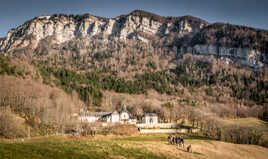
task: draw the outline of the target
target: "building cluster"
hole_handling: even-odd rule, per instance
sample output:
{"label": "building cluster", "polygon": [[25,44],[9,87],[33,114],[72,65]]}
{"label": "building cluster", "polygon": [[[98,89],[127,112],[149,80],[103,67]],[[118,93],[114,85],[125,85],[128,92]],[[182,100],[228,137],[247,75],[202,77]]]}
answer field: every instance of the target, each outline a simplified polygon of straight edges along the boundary
{"label": "building cluster", "polygon": [[125,104],[120,112],[115,111],[113,112],[94,112],[82,111],[79,116],[79,120],[82,122],[98,122],[98,121],[106,123],[125,123],[132,124],[143,123],[151,125],[158,124],[158,118],[157,114],[153,113],[146,113],[143,117],[141,121],[137,121],[137,118],[132,115],[127,109]]}

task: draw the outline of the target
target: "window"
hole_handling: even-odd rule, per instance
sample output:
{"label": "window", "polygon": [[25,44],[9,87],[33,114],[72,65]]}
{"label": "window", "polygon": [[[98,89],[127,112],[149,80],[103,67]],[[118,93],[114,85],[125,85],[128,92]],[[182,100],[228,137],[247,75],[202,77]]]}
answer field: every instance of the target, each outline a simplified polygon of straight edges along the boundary
{"label": "window", "polygon": [[150,118],[149,121],[149,123],[153,123],[153,118]]}

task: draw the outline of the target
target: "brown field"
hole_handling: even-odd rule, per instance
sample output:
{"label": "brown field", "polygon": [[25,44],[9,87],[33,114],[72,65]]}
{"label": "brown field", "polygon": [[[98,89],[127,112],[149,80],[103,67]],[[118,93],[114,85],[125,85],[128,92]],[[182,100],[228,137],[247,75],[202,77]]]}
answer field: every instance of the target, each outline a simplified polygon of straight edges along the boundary
{"label": "brown field", "polygon": [[[154,135],[145,135],[123,136],[103,136],[99,135],[94,138],[86,137],[81,138],[77,137],[53,137],[27,140],[17,142],[3,141],[0,142],[0,157],[9,158],[17,158],[24,159],[33,157],[36,158],[110,158],[150,158],[199,159],[265,159],[268,155],[268,149],[260,146],[252,145],[244,145],[221,142],[186,136],[185,137],[185,146],[191,144],[193,149],[193,153],[186,152],[186,148],[177,147],[166,142],[167,134],[156,134]],[[17,153],[20,154],[13,155]]]}

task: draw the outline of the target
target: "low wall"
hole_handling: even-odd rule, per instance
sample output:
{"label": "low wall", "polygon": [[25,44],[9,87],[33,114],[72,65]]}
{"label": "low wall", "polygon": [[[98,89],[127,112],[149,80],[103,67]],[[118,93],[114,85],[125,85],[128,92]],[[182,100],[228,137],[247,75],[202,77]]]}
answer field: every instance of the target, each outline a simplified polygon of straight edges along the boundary
{"label": "low wall", "polygon": [[141,128],[140,133],[184,133],[184,134],[192,132],[192,133],[196,133],[199,132],[199,129],[185,129],[181,128],[183,129],[142,129]]}
{"label": "low wall", "polygon": [[143,128],[165,128],[169,129],[174,128],[179,128],[180,125],[176,123],[165,123],[151,124],[140,123],[136,124],[138,126],[136,127]]}

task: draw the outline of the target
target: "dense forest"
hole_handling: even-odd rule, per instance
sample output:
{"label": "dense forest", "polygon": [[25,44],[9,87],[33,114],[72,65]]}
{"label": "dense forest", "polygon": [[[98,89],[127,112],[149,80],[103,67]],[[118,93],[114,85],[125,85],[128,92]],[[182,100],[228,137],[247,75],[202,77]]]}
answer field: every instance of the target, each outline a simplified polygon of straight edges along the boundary
{"label": "dense forest", "polygon": [[[196,60],[189,58],[178,64],[174,69],[162,71],[147,71],[141,74],[136,74],[133,79],[118,78],[116,73],[101,71],[103,70],[97,70],[85,73],[84,74],[80,73],[60,67],[50,67],[40,64],[38,66],[45,83],[48,84],[54,84],[64,89],[67,93],[71,93],[74,90],[78,92],[81,99],[89,105],[100,105],[102,97],[102,90],[112,90],[119,93],[138,94],[146,94],[148,90],[153,89],[161,94],[165,93],[169,95],[176,95],[182,93],[177,87],[179,84],[192,91],[201,87],[208,87],[204,90],[208,96],[216,96],[218,100],[224,93],[213,89],[219,89],[223,87],[227,87],[231,90],[230,95],[240,100],[242,99],[246,100],[253,101],[257,104],[261,104],[265,103],[268,97],[268,81],[263,80],[266,75],[262,72],[253,72],[249,75],[232,73],[224,68],[216,71],[217,72],[212,71],[212,65],[210,62],[203,60]],[[147,67],[151,67],[149,64]]]}

